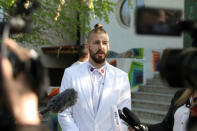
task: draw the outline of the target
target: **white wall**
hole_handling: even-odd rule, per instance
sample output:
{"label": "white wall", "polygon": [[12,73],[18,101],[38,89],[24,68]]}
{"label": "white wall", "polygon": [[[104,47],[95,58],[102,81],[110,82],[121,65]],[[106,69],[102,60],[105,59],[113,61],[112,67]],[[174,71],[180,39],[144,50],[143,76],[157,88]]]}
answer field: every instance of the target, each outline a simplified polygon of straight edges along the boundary
{"label": "white wall", "polygon": [[[126,49],[135,48],[150,48],[163,49],[169,47],[174,47],[172,48],[179,47],[183,47],[183,37],[170,37],[164,36],[166,37],[161,36],[157,36],[157,37],[149,35],[149,36],[142,35],[138,35],[135,33],[134,20],[134,16],[132,13],[131,20],[131,24],[130,28],[126,28],[120,25],[117,20],[116,17],[116,12],[118,12],[117,7],[116,9],[115,7],[114,12],[109,15],[110,23],[108,24],[104,23],[104,22],[97,19],[92,18],[91,23],[91,27],[93,28],[96,23],[100,23],[104,25],[103,26],[109,34],[110,38],[110,49],[112,50],[120,53],[125,51]],[[184,9],[184,0],[144,0],[145,6],[153,6],[158,7],[173,8]],[[115,2],[116,1],[117,2],[121,0],[112,0]]]}
{"label": "white wall", "polygon": [[145,5],[148,5],[156,7],[173,8],[182,9],[184,8],[184,0],[144,0]]}

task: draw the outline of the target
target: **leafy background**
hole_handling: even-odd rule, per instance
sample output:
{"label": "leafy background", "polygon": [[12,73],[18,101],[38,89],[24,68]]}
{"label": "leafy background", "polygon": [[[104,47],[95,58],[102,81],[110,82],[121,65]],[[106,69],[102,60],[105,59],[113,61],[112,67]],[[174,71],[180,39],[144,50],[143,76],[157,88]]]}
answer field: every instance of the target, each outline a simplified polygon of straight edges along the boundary
{"label": "leafy background", "polygon": [[[80,38],[76,31],[80,31],[80,34],[83,34],[84,37],[87,36],[87,33],[90,29],[90,16],[94,16],[96,18],[103,19],[106,23],[110,23],[109,22],[108,14],[113,11],[113,7],[116,4],[109,0],[40,0],[40,8],[32,15],[33,27],[32,31],[30,33],[13,35],[11,37],[15,39],[19,42],[29,44],[31,42],[32,46],[49,45],[56,45],[75,44]],[[18,0],[0,0],[0,6],[3,10],[5,15],[4,16],[6,19],[10,17],[10,10],[14,9]]]}

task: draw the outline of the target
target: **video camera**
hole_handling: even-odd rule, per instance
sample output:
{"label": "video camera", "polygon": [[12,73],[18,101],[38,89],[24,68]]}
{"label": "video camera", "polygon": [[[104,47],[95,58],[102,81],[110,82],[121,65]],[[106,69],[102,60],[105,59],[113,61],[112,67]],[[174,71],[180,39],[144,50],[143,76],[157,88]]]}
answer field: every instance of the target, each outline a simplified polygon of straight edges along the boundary
{"label": "video camera", "polygon": [[[1,27],[0,29],[0,33],[2,33],[1,53],[4,57],[8,57],[12,65],[13,69],[14,77],[17,77],[18,74],[22,72],[27,76],[27,81],[31,86],[32,91],[34,91],[38,96],[42,96],[45,89],[43,86],[44,82],[46,78],[46,71],[43,66],[39,59],[38,55],[34,55],[37,56],[26,61],[21,61],[12,51],[8,50],[6,45],[4,44],[4,40],[8,38],[10,34],[25,33],[29,32],[31,28],[32,15],[38,8],[40,4],[37,0],[17,0],[15,4],[10,8],[9,12],[9,16],[5,22],[0,23]],[[36,54],[37,53],[33,51],[33,53],[35,53]]]}
{"label": "video camera", "polygon": [[[181,20],[181,14],[182,14],[181,10],[170,9],[156,8],[148,8],[142,7],[137,9],[136,18],[136,33],[140,34],[159,35],[176,36],[180,36],[182,32],[185,32],[189,34],[193,39],[195,41],[197,37],[197,22],[193,21],[187,21]],[[160,63],[159,67],[160,73],[161,78],[166,81],[172,87],[188,88],[193,88],[197,89],[197,48],[187,48],[185,49],[168,49],[164,50]]]}

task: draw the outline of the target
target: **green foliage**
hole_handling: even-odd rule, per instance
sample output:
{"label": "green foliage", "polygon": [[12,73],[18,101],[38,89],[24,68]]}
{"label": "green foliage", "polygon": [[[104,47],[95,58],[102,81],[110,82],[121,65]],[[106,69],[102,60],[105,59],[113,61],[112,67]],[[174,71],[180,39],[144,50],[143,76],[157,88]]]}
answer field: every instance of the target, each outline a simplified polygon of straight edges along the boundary
{"label": "green foliage", "polygon": [[13,6],[16,1],[17,0],[0,0],[0,7],[4,7],[3,8],[7,13],[10,8],[11,7]]}
{"label": "green foliage", "polygon": [[[109,23],[108,13],[109,13],[113,11],[113,7],[115,4],[109,0],[83,0],[86,2],[82,4],[82,0],[65,0],[65,4],[62,5],[59,14],[57,21],[53,20],[57,14],[59,5],[60,5],[61,1],[62,0],[42,0],[41,2],[40,0],[41,6],[32,16],[33,25],[33,29],[30,33],[26,34],[21,34],[13,37],[15,38],[19,41],[23,43],[23,42],[30,43],[37,43],[38,45],[49,44],[55,44],[50,40],[52,39],[50,35],[51,35],[58,40],[58,43],[54,43],[57,44],[64,43],[65,38],[65,35],[69,36],[72,40],[76,40],[78,39],[77,34],[77,28],[80,27],[80,33],[87,34],[87,33],[90,29],[90,16],[94,16],[95,18],[104,19],[105,23]],[[17,0],[0,0],[0,7],[4,8],[4,12],[9,13],[10,8],[14,6],[14,5]],[[91,3],[92,1],[93,7],[89,7],[89,3]],[[78,17],[77,19],[77,15],[78,13]]]}

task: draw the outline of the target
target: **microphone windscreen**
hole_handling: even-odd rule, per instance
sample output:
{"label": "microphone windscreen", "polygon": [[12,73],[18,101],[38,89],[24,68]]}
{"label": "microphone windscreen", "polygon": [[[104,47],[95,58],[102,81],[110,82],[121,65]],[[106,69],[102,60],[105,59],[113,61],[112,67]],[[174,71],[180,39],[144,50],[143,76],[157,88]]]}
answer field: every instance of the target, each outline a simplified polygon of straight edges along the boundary
{"label": "microphone windscreen", "polygon": [[71,88],[64,90],[64,91],[57,95],[52,98],[51,99],[48,103],[47,108],[42,111],[39,112],[42,114],[42,115],[50,111],[54,113],[62,112],[64,110],[74,105],[77,101],[78,94],[77,93],[73,88]]}
{"label": "microphone windscreen", "polygon": [[57,95],[52,98],[49,102],[47,106],[49,108],[50,108],[52,112],[57,113],[57,112],[61,112],[69,107],[73,106],[76,103],[78,95],[76,91],[72,88],[71,88],[64,90],[64,91]]}
{"label": "microphone windscreen", "polygon": [[49,108],[45,108],[45,109],[39,112],[42,116],[43,115],[51,110]]}
{"label": "microphone windscreen", "polygon": [[139,119],[132,111],[125,107],[124,109],[123,107],[123,112],[125,115],[129,123],[127,123],[133,127],[134,126],[140,126],[140,120]]}

